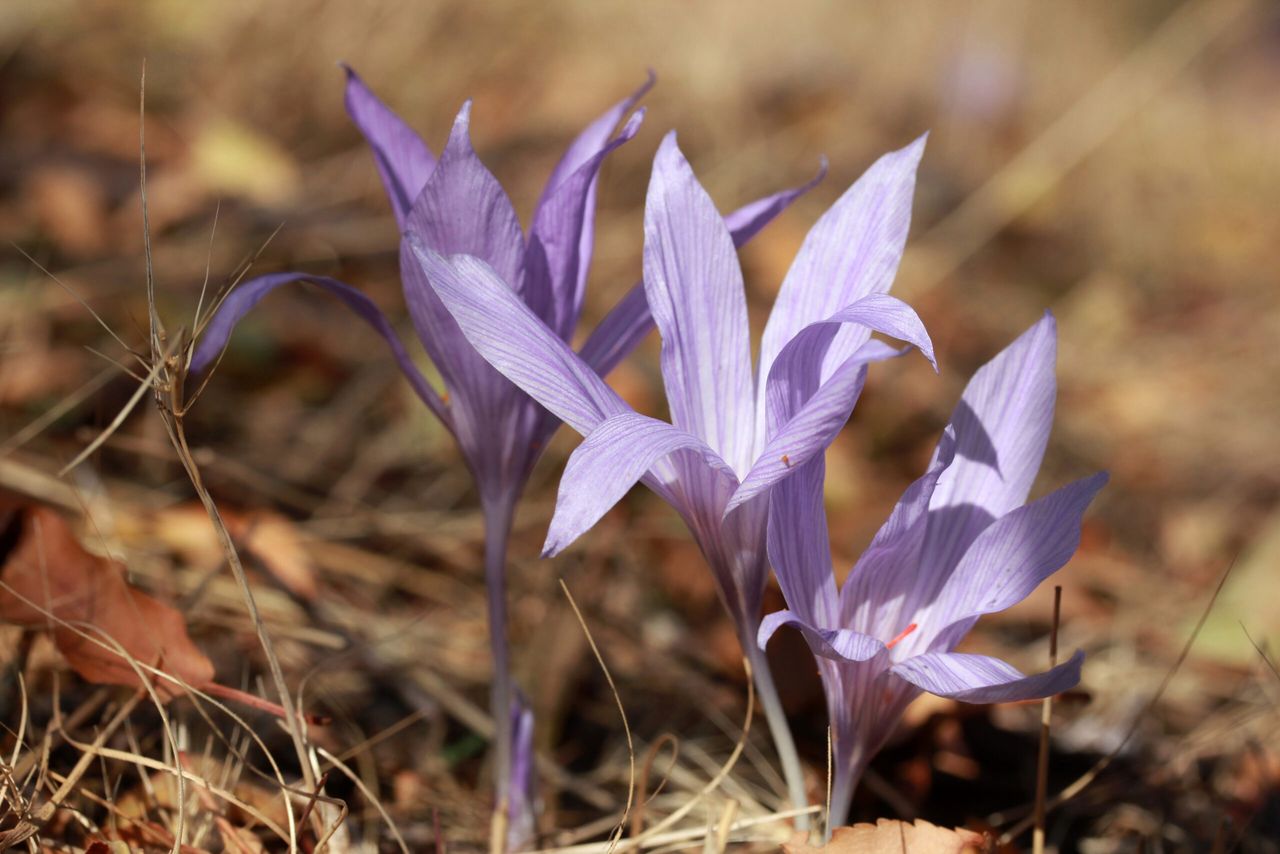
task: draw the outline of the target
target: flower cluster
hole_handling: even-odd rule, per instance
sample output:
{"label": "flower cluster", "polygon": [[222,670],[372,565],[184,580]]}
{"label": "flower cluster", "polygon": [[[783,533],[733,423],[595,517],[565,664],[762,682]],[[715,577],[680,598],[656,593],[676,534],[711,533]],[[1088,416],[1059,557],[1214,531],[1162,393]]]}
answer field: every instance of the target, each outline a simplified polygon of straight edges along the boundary
{"label": "flower cluster", "polygon": [[[486,563],[494,676],[496,802],[512,848],[532,839],[530,715],[510,681],[505,628],[506,545],[515,506],[546,441],[562,420],[584,437],[565,468],[543,555],[555,555],[590,528],[639,481],[675,508],[701,550],[752,667],[793,800],[805,804],[802,770],[763,651],[767,639],[782,625],[798,628],[816,655],[828,697],[837,761],[833,816],[841,819],[858,777],[911,699],[923,690],[974,703],[1047,696],[1077,683],[1082,656],[1032,678],[995,659],[953,652],[979,615],[1011,606],[1069,558],[1078,542],[1081,515],[1106,478],[1101,474],[1025,504],[1043,453],[1053,412],[1055,328],[1047,316],[973,377],[925,475],[909,488],[842,588],[835,588],[822,501],[826,450],[850,416],[872,364],[917,350],[934,364],[932,341],[914,310],[888,294],[904,250],[923,138],[880,159],[814,224],[785,277],[753,365],[743,275],[735,251],[820,178],[721,216],[669,132],[657,149],[644,211],[643,277],[575,352],[573,348],[591,258],[597,177],[605,157],[638,134],[644,110],[632,111],[653,80],[605,112],[573,141],[548,180],[526,233],[502,187],[471,148],[469,103],[465,104],[439,157],[348,70],[346,108],[368,141],[401,232],[401,278],[413,327],[446,386],[442,395],[421,375],[384,314],[360,291],[337,280],[294,272],[262,276],[234,290],[209,324],[192,361],[198,371],[217,359],[237,322],[268,293],[287,282],[309,281],[336,296],[382,335],[417,394],[453,435],[475,481],[486,522]],[[603,379],[656,325],[670,422],[636,413]],[[761,619],[763,596],[772,566],[790,609]],[[892,347],[873,332],[903,343]]]}

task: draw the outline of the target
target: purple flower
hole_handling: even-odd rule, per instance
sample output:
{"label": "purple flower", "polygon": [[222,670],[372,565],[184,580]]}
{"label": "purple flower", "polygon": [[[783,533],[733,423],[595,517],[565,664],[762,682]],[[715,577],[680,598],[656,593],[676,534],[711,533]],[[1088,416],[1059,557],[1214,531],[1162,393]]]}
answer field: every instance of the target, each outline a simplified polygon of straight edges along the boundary
{"label": "purple flower", "polygon": [[863,385],[867,364],[904,352],[869,338],[873,329],[911,343],[932,360],[931,342],[913,310],[887,295],[900,260],[909,223],[914,178],[925,140],[882,158],[815,224],[789,271],[764,334],[759,365],[753,372],[744,286],[732,232],[733,217],[723,220],[669,133],[655,158],[645,211],[644,294],[662,337],[661,363],[672,423],[634,413],[523,299],[502,272],[481,258],[441,253],[410,235],[409,240],[433,287],[470,342],[496,368],[586,438],[568,461],[544,553],[556,554],[598,521],[637,481],[643,481],[676,509],[688,526],[713,571],[720,595],[753,662],[762,701],[797,804],[805,801],[799,765],[768,668],[754,644],[768,571],[765,538],[769,492],[811,460],[818,460],[848,418]]}
{"label": "purple flower", "polygon": [[[637,92],[610,108],[575,139],[552,172],[526,235],[503,188],[478,158],[469,141],[470,101],[462,106],[440,158],[348,68],[346,109],[369,143],[399,226],[420,251],[475,256],[500,278],[509,295],[567,350],[578,324],[592,250],[596,179],[605,156],[637,134],[644,111],[635,112],[615,136],[615,129],[653,82],[652,76]],[[511,787],[511,777],[528,778],[528,756],[512,753],[512,695],[507,658],[504,575],[508,537],[515,506],[532,468],[560,421],[496,371],[472,348],[431,287],[430,274],[415,257],[407,240],[401,240],[401,273],[405,296],[417,335],[443,379],[447,394],[442,397],[420,373],[382,312],[362,292],[337,280],[300,273],[280,273],[253,279],[231,292],[207,326],[191,362],[198,373],[219,356],[237,322],[272,290],[291,282],[308,281],[332,293],[383,336],[416,393],[456,439],[475,480],[486,519],[486,576],[494,669],[495,777],[499,804],[507,802],[511,829],[530,827],[526,783]],[[574,358],[598,382],[643,338],[653,322],[639,285],[607,315]],[[731,215],[727,220],[737,243],[746,242],[813,183],[756,201]]]}
{"label": "purple flower", "polygon": [[767,616],[758,632],[761,648],[781,625],[799,628],[816,656],[827,696],[836,758],[830,827],[842,825],[852,792],[867,763],[886,741],[907,704],[923,691],[967,702],[1000,702],[1044,697],[1068,689],[1079,682],[1083,652],[1045,673],[1028,677],[1000,659],[952,651],[981,615],[1005,609],[1026,597],[1038,584],[1067,562],[1078,545],[1083,512],[1107,479],[1105,472],[1076,482],[1031,503],[1024,503],[1041,462],[1053,418],[1055,389],[1056,326],[1048,314],[973,376],[943,435],[927,473],[909,487],[838,593],[833,576],[822,500],[823,470],[811,463],[775,490],[769,519],[768,552],[790,609]]}

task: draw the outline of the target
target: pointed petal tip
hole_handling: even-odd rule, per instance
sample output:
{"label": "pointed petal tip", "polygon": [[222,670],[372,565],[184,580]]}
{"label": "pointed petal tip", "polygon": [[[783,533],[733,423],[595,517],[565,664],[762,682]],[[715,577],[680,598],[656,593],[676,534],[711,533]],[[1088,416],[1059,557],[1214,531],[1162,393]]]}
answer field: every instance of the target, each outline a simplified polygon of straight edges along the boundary
{"label": "pointed petal tip", "polygon": [[616,138],[624,141],[629,140],[637,134],[644,121],[647,114],[647,107],[640,107],[632,113]]}

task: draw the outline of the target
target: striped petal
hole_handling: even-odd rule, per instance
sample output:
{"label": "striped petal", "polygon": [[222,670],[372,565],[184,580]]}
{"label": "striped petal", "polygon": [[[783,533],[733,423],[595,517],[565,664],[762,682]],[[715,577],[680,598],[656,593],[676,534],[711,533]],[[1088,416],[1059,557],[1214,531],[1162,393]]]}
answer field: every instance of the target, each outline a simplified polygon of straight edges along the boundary
{"label": "striped petal", "polygon": [[980,655],[957,653],[928,653],[907,659],[892,667],[891,672],[915,686],[936,695],[970,703],[995,703],[1039,699],[1069,690],[1079,683],[1084,656],[1083,651],[1077,651],[1069,661],[1041,674],[1026,676],[1011,665],[999,659]]}
{"label": "striped petal", "polygon": [[[593,430],[572,454],[560,482],[555,511],[543,551],[543,557],[557,554],[592,526],[662,459],[677,451],[691,450],[702,464],[695,467],[684,465],[683,470],[727,491],[736,486],[736,479],[728,465],[699,438],[664,422],[634,413],[624,413],[610,417]],[[694,484],[682,484],[687,492]]]}
{"label": "striped petal", "polygon": [[728,228],[677,146],[673,132],[664,139],[655,159],[645,208],[644,280],[649,306],[662,338],[661,363],[673,424],[699,437],[737,468],[745,471],[752,439],[754,385],[752,375],[746,302],[741,270]]}
{"label": "striped petal", "polygon": [[631,411],[619,396],[505,284],[487,264],[469,256],[441,257],[410,233],[405,239],[417,261],[424,270],[432,290],[456,322],[469,344],[503,375],[557,417],[585,436],[609,416]]}
{"label": "striped petal", "polygon": [[[925,136],[908,147],[880,158],[823,216],[810,231],[785,278],[763,336],[758,377],[767,378],[777,357],[800,330],[871,294],[887,293],[891,285],[903,253],[910,221],[916,171],[924,149]],[[842,331],[833,347],[832,364],[838,364],[865,342],[869,332],[854,327]]]}
{"label": "striped petal", "polygon": [[349,285],[335,279],[290,272],[265,275],[243,283],[232,290],[219,306],[201,334],[190,363],[191,373],[200,373],[220,356],[238,322],[264,298],[278,287],[295,282],[309,282],[333,295],[375,330],[387,343],[397,364],[423,402],[448,428],[453,429],[452,422],[438,394],[417,368],[384,314],[366,295]]}
{"label": "striped petal", "polygon": [[352,68],[343,65],[346,74],[345,103],[347,112],[372,149],[378,171],[400,228],[404,228],[409,211],[435,166],[436,159],[422,138],[374,95]]}

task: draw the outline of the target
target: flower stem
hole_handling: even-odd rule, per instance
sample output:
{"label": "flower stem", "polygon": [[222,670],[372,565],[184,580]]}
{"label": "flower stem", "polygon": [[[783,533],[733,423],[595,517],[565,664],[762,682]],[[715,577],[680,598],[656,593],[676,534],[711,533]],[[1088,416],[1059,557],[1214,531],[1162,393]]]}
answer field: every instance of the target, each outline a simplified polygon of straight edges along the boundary
{"label": "flower stem", "polygon": [[[765,655],[757,646],[752,631],[750,640],[744,640],[743,647],[751,661],[758,697],[780,761],[789,796],[794,807],[801,808],[808,806],[803,770],[784,710]],[[796,818],[797,829],[804,831],[809,829],[809,816],[803,815]]]}
{"label": "flower stem", "polygon": [[484,560],[490,644],[493,671],[490,709],[494,724],[493,751],[493,773],[495,792],[495,813],[508,810],[511,802],[512,712],[513,691],[507,633],[506,559],[515,501],[508,498],[482,501],[485,520],[485,541]]}

